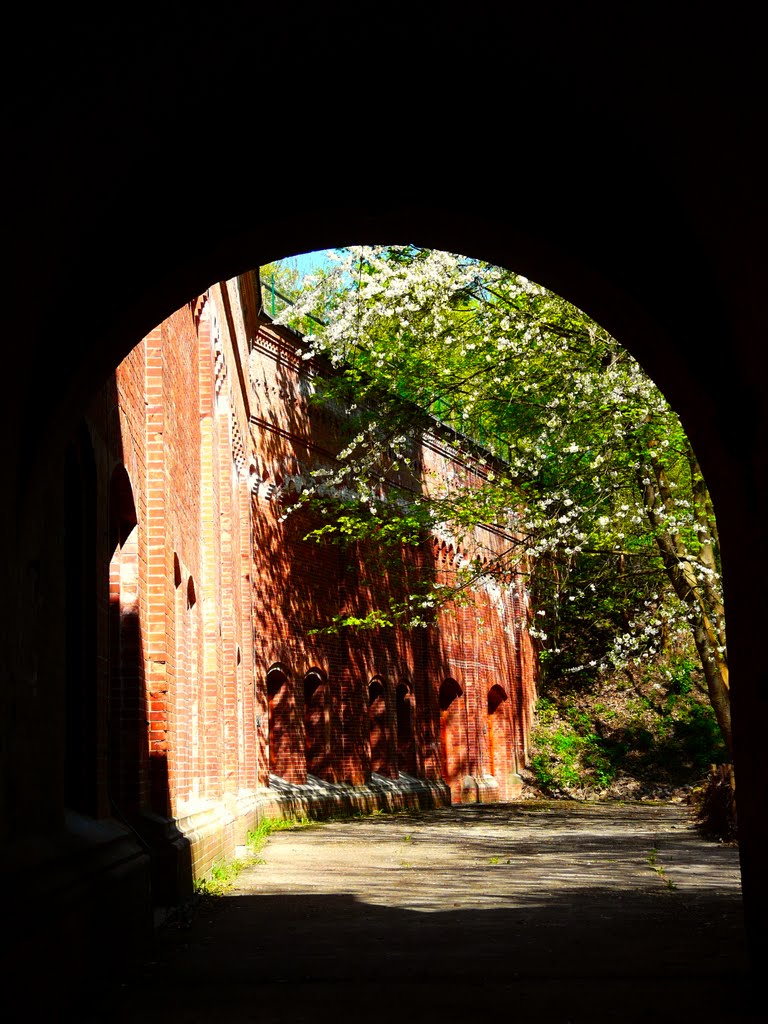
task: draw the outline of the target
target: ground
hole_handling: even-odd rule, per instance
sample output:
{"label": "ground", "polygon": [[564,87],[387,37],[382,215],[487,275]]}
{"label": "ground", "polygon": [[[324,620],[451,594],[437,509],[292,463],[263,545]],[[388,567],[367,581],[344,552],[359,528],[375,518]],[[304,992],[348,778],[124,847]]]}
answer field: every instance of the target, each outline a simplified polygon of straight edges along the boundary
{"label": "ground", "polygon": [[705,840],[695,828],[685,805],[527,801],[508,805],[472,805],[419,813],[345,820],[276,833],[227,896],[201,904],[189,924],[164,927],[145,963],[91,997],[89,1009],[79,1002],[78,1019],[91,1022],[318,1021],[476,1021],[492,1013],[548,1021],[764,1021],[751,1006],[743,937],[737,848]]}

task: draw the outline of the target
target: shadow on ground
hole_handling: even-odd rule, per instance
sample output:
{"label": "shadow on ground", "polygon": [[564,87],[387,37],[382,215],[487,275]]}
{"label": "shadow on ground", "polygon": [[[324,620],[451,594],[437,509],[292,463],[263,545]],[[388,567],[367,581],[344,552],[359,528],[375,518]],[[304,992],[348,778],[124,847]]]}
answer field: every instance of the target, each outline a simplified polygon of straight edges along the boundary
{"label": "shadow on ground", "polygon": [[246,870],[232,894],[202,908],[190,928],[166,928],[145,964],[78,1002],[77,1020],[91,1022],[320,1021],[476,1021],[490,1013],[548,1021],[762,1021],[751,1001],[745,960],[736,850],[705,842],[694,832],[681,806],[540,805],[462,808],[343,822],[276,834],[262,855],[265,861]]}

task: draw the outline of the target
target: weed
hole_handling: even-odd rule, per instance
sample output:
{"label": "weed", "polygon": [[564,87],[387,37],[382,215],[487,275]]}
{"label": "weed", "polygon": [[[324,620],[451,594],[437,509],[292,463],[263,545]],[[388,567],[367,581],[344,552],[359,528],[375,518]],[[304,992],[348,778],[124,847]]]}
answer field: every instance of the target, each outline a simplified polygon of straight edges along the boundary
{"label": "weed", "polygon": [[654,845],[646,859],[648,864],[668,889],[673,890],[677,888],[676,884],[667,876],[664,867],[658,863],[658,851]]}
{"label": "weed", "polygon": [[233,887],[234,881],[246,865],[243,861],[236,859],[230,862],[225,862],[221,860],[214,862],[210,872],[210,877],[198,879],[194,882],[194,891],[197,896],[221,896]]}
{"label": "weed", "polygon": [[263,849],[272,833],[296,827],[306,827],[316,824],[312,820],[306,817],[297,818],[291,817],[289,818],[264,818],[259,821],[255,829],[248,832],[246,839],[247,845],[255,856]]}
{"label": "weed", "polygon": [[491,856],[489,859],[489,864],[494,865],[499,864],[501,859],[499,856]]}
{"label": "weed", "polygon": [[232,888],[234,881],[244,868],[252,865],[266,863],[258,855],[273,832],[290,828],[315,824],[309,818],[262,819],[254,830],[248,832],[246,839],[249,855],[247,860],[236,859],[227,862],[222,859],[215,861],[208,876],[194,880],[194,892],[196,896],[203,897],[221,896]]}

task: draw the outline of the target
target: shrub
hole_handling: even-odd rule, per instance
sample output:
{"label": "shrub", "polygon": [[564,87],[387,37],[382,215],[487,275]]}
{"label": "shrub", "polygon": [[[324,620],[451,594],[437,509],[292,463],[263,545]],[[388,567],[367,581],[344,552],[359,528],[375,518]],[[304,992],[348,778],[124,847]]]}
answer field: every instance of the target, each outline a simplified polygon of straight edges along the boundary
{"label": "shrub", "polygon": [[694,659],[683,656],[668,656],[666,660],[629,667],[623,674],[594,679],[589,687],[572,688],[568,679],[549,680],[547,694],[539,699],[531,739],[530,776],[535,787],[549,795],[606,795],[661,796],[697,785],[710,766],[726,762],[727,754]]}

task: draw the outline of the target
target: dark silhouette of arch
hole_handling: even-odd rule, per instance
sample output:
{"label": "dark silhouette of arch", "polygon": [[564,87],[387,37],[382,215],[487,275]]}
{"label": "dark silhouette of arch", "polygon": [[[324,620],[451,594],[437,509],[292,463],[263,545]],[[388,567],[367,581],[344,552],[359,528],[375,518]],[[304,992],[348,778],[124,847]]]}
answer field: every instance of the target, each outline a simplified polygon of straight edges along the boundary
{"label": "dark silhouette of arch", "polygon": [[64,552],[66,648],[65,659],[65,741],[64,790],[66,803],[71,809],[93,815],[97,813],[98,801],[97,780],[97,699],[96,636],[97,628],[96,585],[96,468],[92,443],[86,425],[81,424],[66,451],[65,464]]}
{"label": "dark silhouette of arch", "polygon": [[109,646],[110,650],[109,729],[108,751],[110,798],[114,807],[123,815],[135,818],[141,810],[146,796],[147,745],[146,738],[146,696],[144,688],[139,612],[139,562],[137,517],[131,483],[124,466],[118,465],[114,471],[110,482],[109,503],[109,520],[111,556],[109,568]]}
{"label": "dark silhouette of arch", "polygon": [[[436,27],[432,10],[410,8],[406,32],[397,17],[379,19],[376,31],[358,39],[360,62],[372,67],[384,56],[421,72],[407,78],[411,105],[430,98],[417,90],[462,62],[467,80],[493,79],[476,116],[475,137],[492,136],[509,101],[537,81],[542,109],[557,117],[559,152],[610,152],[611,173],[595,173],[594,160],[572,160],[566,175],[550,154],[551,116],[530,119],[526,159],[486,161],[484,185],[465,203],[459,162],[451,169],[437,141],[446,125],[436,118],[415,139],[412,159],[399,169],[333,134],[329,141],[309,119],[316,171],[312,189],[284,204],[250,204],[232,219],[191,216],[204,196],[267,188],[273,168],[226,160],[191,160],[180,177],[177,161],[156,162],[151,175],[141,174],[145,154],[158,151],[181,125],[215,125],[219,139],[238,138],[249,109],[253,37],[278,38],[288,24],[284,10],[245,5],[216,28],[217,45],[206,62],[189,60],[199,40],[200,20],[160,8],[143,40],[71,10],[67,19],[21,19],[16,39],[31,38],[46,57],[47,75],[37,77],[22,45],[6,143],[15,158],[7,168],[13,207],[5,229],[15,295],[7,339],[22,339],[41,366],[56,366],[57,373],[22,373],[4,401],[9,457],[6,533],[44,513],[50,468],[62,465],[56,438],[82,413],[96,379],[112,370],[140,336],[211,282],[281,255],[372,239],[406,239],[474,254],[519,269],[587,310],[637,355],[679,412],[703,464],[717,510],[723,546],[739,792],[740,846],[749,919],[757,951],[768,911],[764,866],[768,819],[764,812],[766,671],[759,643],[765,611],[760,589],[768,564],[764,533],[768,502],[765,480],[766,427],[762,340],[767,335],[763,277],[766,224],[761,33],[747,31],[739,13],[696,25],[698,45],[690,45],[691,12],[669,8],[663,20],[637,18],[631,31],[616,33],[602,12],[573,8],[554,20],[500,6],[474,27],[476,45],[467,48],[462,21],[446,19]],[[290,23],[294,47],[321,47],[327,66],[344,58],[351,40],[340,19],[319,8]],[[53,609],[68,627],[88,630],[88,610],[73,608],[79,554],[45,549],[54,571],[66,571],[67,608]],[[63,654],[67,701],[92,673],[71,631]],[[6,594],[15,596],[18,568],[37,555],[33,531],[21,530],[22,542],[8,555]],[[47,772],[36,738],[11,736],[19,773]],[[60,316],[66,298],[76,294],[88,280],[92,319]],[[9,607],[5,642],[10,652],[27,609]],[[546,38],[546,47],[518,47],[513,65],[506,58],[511,31],[519,38]],[[263,54],[269,73],[284,70],[285,52],[269,46]],[[293,88],[300,93],[314,70],[292,63]],[[337,171],[345,159],[366,168],[358,183]],[[45,155],[61,143],[68,158],[55,173]],[[85,729],[67,714],[67,751]],[[394,101],[380,132],[395,126],[403,105]],[[161,224],[174,246],[147,246]],[[131,87],[150,57],[154,73],[137,90]],[[717,352],[717,372],[701,352]],[[68,753],[66,794],[73,792]],[[647,76],[649,53],[659,73]],[[87,82],[99,82],[82,103]],[[169,263],[170,248],[184,258]]]}

